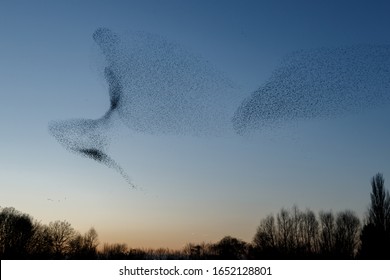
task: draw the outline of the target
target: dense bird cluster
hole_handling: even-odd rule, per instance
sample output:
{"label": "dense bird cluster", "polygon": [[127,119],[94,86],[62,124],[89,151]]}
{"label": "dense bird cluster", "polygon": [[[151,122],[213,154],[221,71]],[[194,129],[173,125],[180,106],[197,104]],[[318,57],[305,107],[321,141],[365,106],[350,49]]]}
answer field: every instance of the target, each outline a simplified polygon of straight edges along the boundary
{"label": "dense bird cluster", "polygon": [[254,129],[259,129],[284,123],[288,121],[338,116],[350,113],[357,113],[390,100],[390,46],[361,45],[348,47],[331,48],[297,51],[287,56],[265,84],[243,101],[235,113],[233,119],[233,125],[237,134],[245,134]]}
{"label": "dense bird cluster", "polygon": [[179,45],[171,42],[159,36],[141,32],[135,32],[120,36],[105,28],[99,28],[92,36],[105,57],[104,76],[109,87],[110,107],[101,119],[92,120],[82,119],[52,122],[49,126],[50,133],[69,150],[98,161],[116,170],[134,187],[126,173],[107,153],[110,140],[108,129],[114,120],[114,114],[132,130],[145,133],[160,134],[218,135],[233,128],[236,133],[242,135],[254,130],[270,127],[290,121],[336,116],[361,111],[388,101],[390,97],[390,46],[365,45],[335,48],[327,48],[298,51],[287,56],[273,73],[268,81],[248,97],[243,93],[227,78],[206,61],[192,54]]}
{"label": "dense bird cluster", "polygon": [[100,162],[116,170],[134,187],[125,171],[111,158],[107,154],[110,139],[107,132],[117,116],[125,124],[131,129],[140,132],[156,134],[165,133],[199,135],[219,135],[231,126],[230,121],[231,113],[240,101],[233,83],[204,60],[190,53],[179,45],[168,41],[159,36],[140,32],[130,33],[120,37],[108,29],[102,28],[93,33],[93,38],[102,52],[105,59],[104,76],[109,87],[110,107],[101,119],[91,120],[82,119],[50,122],[49,131],[67,149]]}
{"label": "dense bird cluster", "polygon": [[106,62],[105,73],[106,79],[110,87],[111,109],[116,110],[124,123],[134,131],[149,133],[164,133],[202,135],[223,132],[230,124],[231,113],[240,101],[232,82],[214,68],[211,64],[189,52],[179,45],[168,41],[160,36],[139,32],[129,33],[120,37],[107,29],[98,29],[93,36],[95,41],[103,52]]}
{"label": "dense bird cluster", "polygon": [[114,161],[111,157],[107,155],[107,150],[109,145],[110,139],[107,132],[110,122],[110,116],[112,113],[112,108],[101,118],[96,120],[84,119],[80,119],[61,121],[52,121],[49,125],[49,131],[64,147],[70,151],[92,159],[109,167],[112,168],[121,174],[131,187],[135,188],[135,186],[128,175],[119,164]]}

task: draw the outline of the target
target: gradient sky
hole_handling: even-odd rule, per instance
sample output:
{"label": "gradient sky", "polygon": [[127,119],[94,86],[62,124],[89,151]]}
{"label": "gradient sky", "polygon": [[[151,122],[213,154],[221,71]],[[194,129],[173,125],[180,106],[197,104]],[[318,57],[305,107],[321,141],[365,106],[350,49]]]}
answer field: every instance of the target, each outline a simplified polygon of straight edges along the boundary
{"label": "gradient sky", "polygon": [[268,214],[296,204],[302,209],[342,211],[351,208],[362,218],[369,204],[370,178],[380,171],[390,182],[390,153],[389,104],[359,114],[325,120],[295,121],[270,130],[260,131],[250,137],[231,135],[220,137],[193,137],[182,135],[151,135],[133,132],[119,123],[109,153],[143,190],[131,190],[119,174],[103,165],[67,151],[47,132],[50,120],[62,120],[74,118],[99,118],[110,107],[107,85],[98,72],[101,57],[91,35],[98,27],[108,27],[115,31],[139,30],[159,34],[178,43],[213,64],[249,95],[266,81],[283,56],[294,50],[362,44],[390,44],[390,5],[388,1],[63,1],[0,1],[0,7],[0,207],[11,206],[45,223],[56,220],[66,220],[82,233],[92,226],[98,231],[100,242],[125,242],[131,247],[161,247],[182,248],[187,242],[216,241],[229,234],[250,242],[260,221]]}

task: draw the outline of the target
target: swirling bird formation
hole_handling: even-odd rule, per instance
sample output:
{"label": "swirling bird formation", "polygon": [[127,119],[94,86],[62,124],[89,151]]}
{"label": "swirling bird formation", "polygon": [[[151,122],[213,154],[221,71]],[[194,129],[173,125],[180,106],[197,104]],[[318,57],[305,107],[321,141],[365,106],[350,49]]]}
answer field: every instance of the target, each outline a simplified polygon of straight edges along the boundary
{"label": "swirling bird formation", "polygon": [[268,80],[249,96],[241,91],[232,82],[210,64],[177,44],[169,41],[160,36],[142,32],[134,32],[122,37],[106,28],[100,28],[94,32],[93,37],[105,58],[104,76],[109,88],[110,106],[107,112],[98,120],[80,119],[61,121],[54,121],[49,124],[49,131],[66,149],[90,158],[118,171],[132,187],[136,187],[122,167],[107,154],[110,138],[107,132],[116,115],[131,129],[138,132],[156,134],[219,135],[230,129],[241,135],[289,121],[327,117],[332,117],[359,112],[388,102],[390,98],[390,45],[364,45],[297,51],[286,56]]}

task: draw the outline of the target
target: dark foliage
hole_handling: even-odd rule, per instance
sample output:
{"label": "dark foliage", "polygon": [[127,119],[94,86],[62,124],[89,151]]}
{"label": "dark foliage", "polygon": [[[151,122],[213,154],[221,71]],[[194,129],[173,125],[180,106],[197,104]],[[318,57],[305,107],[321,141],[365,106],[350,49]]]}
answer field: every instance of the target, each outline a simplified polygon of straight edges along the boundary
{"label": "dark foliage", "polygon": [[4,208],[0,213],[0,257],[7,259],[11,259],[26,258],[28,255],[28,251],[31,239],[34,233],[34,228],[33,223],[31,217],[18,211],[13,208]]}
{"label": "dark foliage", "polygon": [[384,189],[384,179],[382,174],[378,173],[371,179],[372,193],[370,194],[371,204],[368,211],[367,220],[363,228],[361,235],[361,246],[360,257],[366,259],[390,259],[390,197],[389,192]]}

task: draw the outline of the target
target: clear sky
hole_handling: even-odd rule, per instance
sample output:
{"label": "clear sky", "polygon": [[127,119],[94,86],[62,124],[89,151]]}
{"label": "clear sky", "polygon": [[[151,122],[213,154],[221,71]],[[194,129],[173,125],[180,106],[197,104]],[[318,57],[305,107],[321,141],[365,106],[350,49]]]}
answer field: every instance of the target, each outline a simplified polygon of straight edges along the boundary
{"label": "clear sky", "polygon": [[106,27],[116,32],[143,31],[158,34],[179,44],[208,61],[238,85],[248,96],[267,80],[284,55],[296,50],[364,44],[390,44],[390,5],[387,1],[0,1],[0,207],[12,206],[46,223],[56,220],[66,220],[82,233],[92,226],[97,230],[101,242],[125,242],[131,247],[161,247],[182,248],[187,242],[216,241],[228,234],[250,242],[260,221],[267,214],[296,204],[302,209],[309,208],[315,211],[331,209],[335,212],[351,208],[362,218],[369,204],[370,178],[379,171],[390,181],[390,155],[389,104],[344,117],[295,121],[245,137],[232,134],[219,137],[151,134],[134,132],[119,122],[112,138],[110,153],[142,190],[132,190],[118,173],[96,162],[67,151],[48,132],[49,121],[77,118],[100,118],[110,106],[107,85],[98,70],[101,57],[92,35],[97,28]]}

